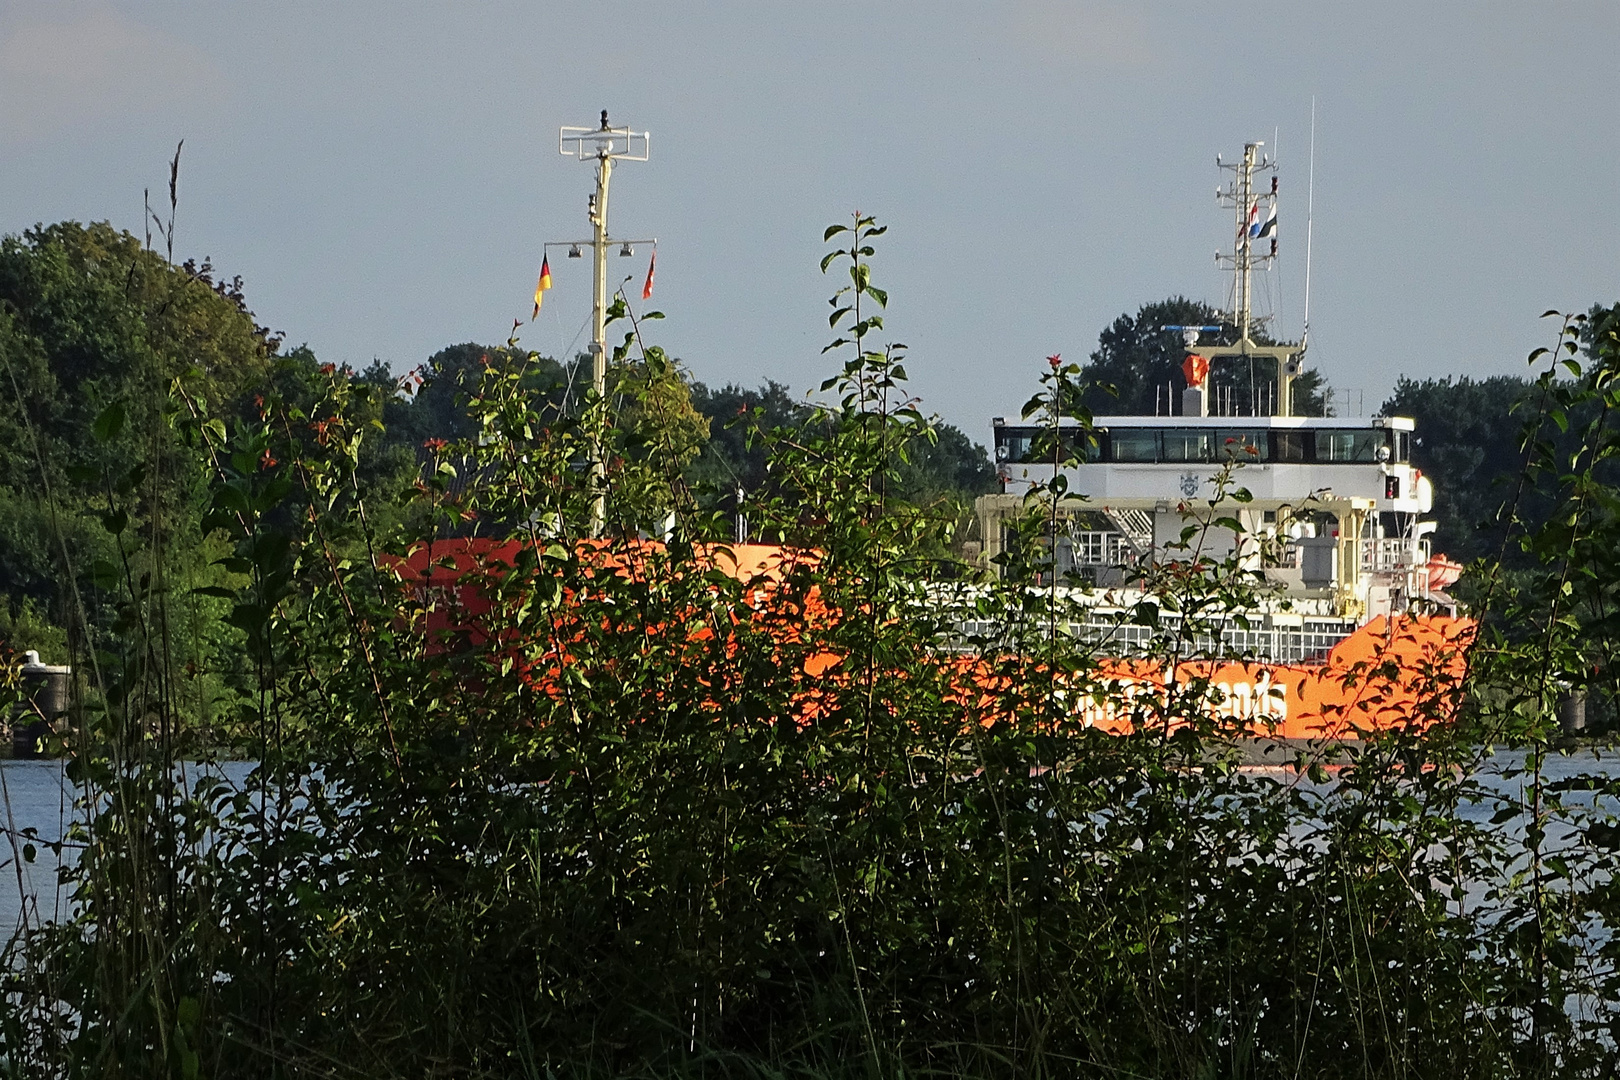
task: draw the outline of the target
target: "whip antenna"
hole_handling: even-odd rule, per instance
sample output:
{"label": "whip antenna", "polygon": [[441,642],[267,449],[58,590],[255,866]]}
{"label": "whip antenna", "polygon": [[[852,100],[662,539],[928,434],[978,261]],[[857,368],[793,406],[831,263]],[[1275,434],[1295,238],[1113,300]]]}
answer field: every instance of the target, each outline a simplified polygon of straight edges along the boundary
{"label": "whip antenna", "polygon": [[1311,105],[1311,119],[1309,151],[1306,241],[1303,328],[1301,343],[1302,350],[1308,344],[1311,265],[1311,253],[1313,218],[1314,180],[1314,147],[1316,120],[1316,98],[1313,94]]}

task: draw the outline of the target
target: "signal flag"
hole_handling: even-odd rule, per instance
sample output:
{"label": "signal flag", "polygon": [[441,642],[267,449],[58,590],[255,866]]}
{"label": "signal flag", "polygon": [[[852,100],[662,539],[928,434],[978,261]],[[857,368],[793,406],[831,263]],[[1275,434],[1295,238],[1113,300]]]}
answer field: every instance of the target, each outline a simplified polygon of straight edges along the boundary
{"label": "signal flag", "polygon": [[649,267],[642,292],[642,300],[650,299],[653,291],[654,283],[654,277],[656,258],[656,249],[653,249],[649,263]]}
{"label": "signal flag", "polygon": [[534,296],[534,304],[531,322],[537,317],[541,309],[544,292],[552,288],[552,280],[548,256],[544,256]]}
{"label": "signal flag", "polygon": [[1208,358],[1199,354],[1188,354],[1181,368],[1189,388],[1198,388],[1203,386],[1209,374],[1210,362]]}
{"label": "signal flag", "polygon": [[1264,222],[1253,221],[1249,229],[1251,237],[1261,239],[1274,236],[1277,229],[1277,209],[1274,202],[1269,209],[1268,215]]}

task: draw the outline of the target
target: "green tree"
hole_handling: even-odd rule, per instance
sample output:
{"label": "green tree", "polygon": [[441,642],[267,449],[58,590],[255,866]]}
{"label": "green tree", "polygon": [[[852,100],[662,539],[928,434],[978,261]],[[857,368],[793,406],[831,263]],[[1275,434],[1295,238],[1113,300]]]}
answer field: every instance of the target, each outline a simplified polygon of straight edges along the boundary
{"label": "green tree", "polygon": [[[190,402],[211,415],[229,415],[249,407],[255,389],[264,385],[278,341],[246,308],[240,280],[217,280],[209,263],[173,265],[129,234],[102,223],[63,222],[0,239],[0,509],[0,589],[10,610],[88,634],[120,617],[110,599],[120,579],[168,588],[173,596],[211,575],[200,530],[198,451],[176,438],[170,421],[177,404],[170,386],[183,385]],[[188,636],[188,661],[205,664],[203,642]]]}
{"label": "green tree", "polygon": [[692,406],[709,420],[709,439],[688,472],[696,485],[717,490],[731,490],[739,486],[750,492],[761,489],[767,482],[768,449],[762,433],[780,429],[799,429],[808,423],[814,410],[807,403],[794,397],[787,385],[769,379],[759,389],[748,389],[733,383],[714,390],[700,381],[693,384],[691,392]]}
{"label": "green tree", "polygon": [[476,428],[466,409],[469,396],[476,391],[483,371],[492,363],[518,366],[526,390],[556,409],[576,404],[583,389],[589,387],[589,367],[580,370],[581,360],[567,368],[553,359],[525,354],[512,348],[467,342],[442,348],[405,378],[413,393],[391,400],[384,411],[388,442],[417,449],[428,439],[455,440],[468,438]]}
{"label": "green tree", "polygon": [[[699,382],[692,386],[692,405],[709,420],[709,439],[688,472],[695,486],[730,496],[739,485],[747,492],[763,491],[772,483],[767,468],[773,440],[794,432],[808,436],[815,414],[813,405],[794,397],[786,385],[769,379],[757,389],[747,389],[733,383],[714,390]],[[925,505],[948,497],[966,509],[975,496],[995,490],[997,474],[986,450],[960,429],[936,419],[929,426],[932,435],[920,435],[907,441],[905,459],[897,463],[892,494],[914,504]]]}
{"label": "green tree", "polygon": [[[1083,377],[1093,384],[1085,389],[1082,403],[1096,415],[1150,415],[1166,409],[1166,388],[1177,412],[1185,382],[1181,369],[1186,353],[1180,332],[1163,329],[1167,326],[1223,326],[1221,333],[1203,338],[1201,344],[1230,344],[1238,339],[1228,316],[1206,304],[1179,296],[1143,305],[1135,315],[1123,314],[1099,335],[1098,346],[1083,369]],[[1275,363],[1268,358],[1221,358],[1213,364],[1209,386],[1230,393],[1240,412],[1250,412],[1258,389],[1263,413],[1275,392]],[[1325,416],[1327,385],[1320,372],[1308,368],[1293,384],[1298,415]],[[1278,344],[1262,330],[1250,330],[1256,344]]]}
{"label": "green tree", "polygon": [[1508,485],[1520,475],[1526,461],[1517,436],[1526,418],[1521,410],[1537,389],[1531,380],[1514,376],[1495,376],[1476,380],[1468,376],[1418,380],[1402,377],[1380,409],[1382,415],[1411,417],[1415,422],[1412,461],[1430,479],[1434,490],[1435,550],[1462,561],[1499,554],[1502,538],[1497,509],[1514,494]]}

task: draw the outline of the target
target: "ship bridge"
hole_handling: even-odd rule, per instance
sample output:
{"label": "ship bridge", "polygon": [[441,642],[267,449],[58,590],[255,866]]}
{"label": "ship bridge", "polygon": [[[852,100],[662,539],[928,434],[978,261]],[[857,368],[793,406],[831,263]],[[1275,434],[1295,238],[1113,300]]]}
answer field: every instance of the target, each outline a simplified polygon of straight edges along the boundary
{"label": "ship bridge", "polygon": [[[1033,426],[993,421],[994,454],[1001,490],[976,502],[983,556],[989,566],[1012,544],[1012,521],[1027,513],[1027,496],[1042,498],[1061,474],[1060,535],[1052,539],[1057,572],[1105,587],[1121,586],[1143,562],[1184,558],[1178,543],[1188,524],[1208,524],[1198,550],[1208,558],[1235,557],[1293,598],[1356,619],[1400,611],[1437,595],[1428,538],[1435,525],[1420,518],[1432,508],[1432,487],[1410,460],[1414,423],[1409,417],[1177,416],[1099,416],[1092,425]],[[1220,519],[1239,521],[1241,532],[1216,523]]]}

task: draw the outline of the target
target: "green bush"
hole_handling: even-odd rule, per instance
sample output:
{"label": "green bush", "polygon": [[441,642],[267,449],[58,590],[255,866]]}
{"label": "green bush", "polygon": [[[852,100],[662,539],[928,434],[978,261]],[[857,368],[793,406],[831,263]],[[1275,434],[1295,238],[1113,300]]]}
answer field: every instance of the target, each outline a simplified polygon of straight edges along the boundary
{"label": "green bush", "polygon": [[[1588,807],[1610,781],[1549,782],[1555,689],[1606,645],[1610,571],[1583,546],[1607,542],[1609,495],[1582,483],[1582,461],[1545,479],[1578,493],[1569,533],[1531,537],[1548,571],[1515,596],[1538,633],[1482,642],[1463,721],[1390,733],[1329,767],[1317,758],[1282,778],[1235,767],[1232,736],[1198,683],[1161,699],[1132,699],[1087,644],[1058,631],[1065,594],[1033,556],[985,582],[944,561],[955,517],[917,509],[895,487],[929,425],[906,392],[904,347],[878,344],[886,297],[869,276],[877,225],[860,218],[829,230],[829,267],[848,275],[831,314],[843,360],[820,417],[763,436],[773,481],[747,508],[763,534],[800,553],[773,581],[741,581],[715,566],[731,523],[682,480],[691,447],[649,407],[610,427],[606,401],[563,412],[526,391],[528,357],[503,352],[478,371],[466,439],[433,449],[412,511],[379,526],[353,483],[368,432],[353,382],[339,373],[306,400],[267,399],[262,417],[170,414],[209,464],[209,518],[237,587],[226,596],[248,673],[227,708],[256,762],[243,785],[177,766],[183,741],[162,742],[161,619],[127,626],[137,645],[110,659],[71,764],[84,816],[70,918],[24,928],[11,943],[1,1035],[5,1067],[18,1076],[1579,1076],[1609,1075],[1614,1064],[1613,817]],[[1161,662],[1196,660],[1199,620],[1252,598],[1257,585],[1234,563],[1141,567],[1142,621],[1176,610],[1154,641]],[[504,558],[460,579],[490,605],[480,613],[397,569],[413,553],[436,560],[472,535],[504,545]],[[1031,409],[1048,424],[1081,411],[1077,368],[1054,365]],[[1084,694],[1139,712],[1135,734],[1108,735],[1082,725],[1072,704]],[[591,542],[591,447],[605,431],[610,539]],[[1478,768],[1497,738],[1528,750],[1524,776],[1494,787]],[[1059,526],[1047,507],[1058,487],[1030,496],[1025,553]],[[1561,393],[1610,394],[1613,345]],[[619,358],[655,375],[664,361],[631,330]],[[1429,707],[1448,713],[1461,689],[1435,673]],[[667,545],[637,541],[674,512]],[[993,629],[965,640],[955,629],[969,616]],[[1546,597],[1579,597],[1579,616]]]}

